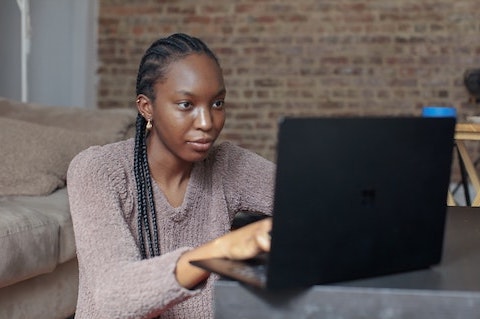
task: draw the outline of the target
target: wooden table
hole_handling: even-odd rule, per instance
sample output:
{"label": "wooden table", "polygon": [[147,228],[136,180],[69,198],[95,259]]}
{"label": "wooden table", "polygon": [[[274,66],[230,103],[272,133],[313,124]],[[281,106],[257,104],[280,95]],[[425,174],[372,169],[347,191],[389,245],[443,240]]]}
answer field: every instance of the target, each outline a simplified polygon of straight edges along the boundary
{"label": "wooden table", "polygon": [[[471,183],[473,187],[475,193],[471,206],[480,207],[480,180],[477,173],[474,163],[470,155],[467,151],[465,144],[466,141],[480,141],[480,124],[472,123],[459,123],[456,125],[455,138],[455,143],[459,154],[460,164],[463,164],[466,172],[466,176]],[[449,192],[448,201],[449,206],[454,206],[455,204],[452,197]],[[468,181],[464,180],[465,184],[463,185],[468,185]],[[464,191],[467,192],[469,188],[465,188]]]}

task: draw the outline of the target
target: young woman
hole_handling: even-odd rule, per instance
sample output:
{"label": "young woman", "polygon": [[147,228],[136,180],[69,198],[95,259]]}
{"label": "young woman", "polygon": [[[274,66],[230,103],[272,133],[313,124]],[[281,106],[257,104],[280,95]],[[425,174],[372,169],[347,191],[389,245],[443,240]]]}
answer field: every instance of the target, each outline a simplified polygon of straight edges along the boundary
{"label": "young woman", "polygon": [[184,34],[174,34],[153,43],[142,58],[138,72],[136,105],[139,111],[135,138],[101,147],[92,147],[81,153],[71,162],[68,174],[68,189],[78,255],[80,278],[76,318],[212,318],[212,283],[216,277],[190,264],[190,260],[212,257],[244,259],[269,250],[271,222],[269,218],[230,232],[231,222],[238,211],[252,211],[271,215],[275,165],[253,153],[226,142],[219,145],[213,145],[224,125],[226,91],[221,69],[216,57],[201,40]]}

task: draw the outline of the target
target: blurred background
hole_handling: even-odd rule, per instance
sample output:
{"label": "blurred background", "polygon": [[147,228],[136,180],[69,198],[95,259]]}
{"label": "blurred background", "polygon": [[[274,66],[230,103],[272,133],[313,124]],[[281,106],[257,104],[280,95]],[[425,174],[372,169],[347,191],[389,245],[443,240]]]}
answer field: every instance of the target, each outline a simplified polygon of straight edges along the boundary
{"label": "blurred background", "polygon": [[[36,0],[29,3],[30,31],[27,35],[30,44],[27,65],[29,101],[45,104],[105,108],[134,108],[136,74],[139,61],[145,49],[156,39],[175,32],[185,32],[201,38],[216,52],[222,64],[227,86],[227,122],[222,138],[231,140],[274,161],[278,118],[285,115],[420,115],[422,105],[444,105],[457,107],[459,121],[480,113],[480,105],[465,87],[464,78],[466,71],[480,67],[480,2],[476,0],[329,0],[84,0]],[[21,72],[22,40],[20,3],[27,0],[0,0],[0,96],[21,100]],[[476,143],[468,147],[477,151]]]}

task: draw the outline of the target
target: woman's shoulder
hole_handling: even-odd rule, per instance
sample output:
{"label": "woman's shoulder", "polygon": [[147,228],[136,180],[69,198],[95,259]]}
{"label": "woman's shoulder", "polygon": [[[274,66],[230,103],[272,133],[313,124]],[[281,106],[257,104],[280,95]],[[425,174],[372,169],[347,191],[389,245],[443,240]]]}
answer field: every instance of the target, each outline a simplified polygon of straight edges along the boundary
{"label": "woman's shoulder", "polygon": [[115,161],[115,160],[123,157],[128,158],[130,154],[133,154],[134,142],[133,138],[124,140],[117,142],[104,145],[99,145],[91,146],[81,152],[75,156],[74,161],[92,161],[90,160],[98,161],[104,159],[108,161]]}
{"label": "woman's shoulder", "polygon": [[125,140],[117,142],[100,146],[101,145],[92,146],[82,151],[76,155],[70,163],[69,167],[69,171],[83,171],[85,170],[95,174],[102,172],[109,174],[133,162],[134,140],[133,138]]}
{"label": "woman's shoulder", "polygon": [[235,144],[229,141],[223,141],[215,146],[213,150],[212,154],[214,157],[218,157],[233,156],[233,157],[240,156],[258,156],[257,154],[253,152]]}
{"label": "woman's shoulder", "polygon": [[210,160],[218,165],[227,166],[231,168],[237,166],[243,167],[247,166],[254,167],[256,166],[273,168],[275,166],[273,162],[270,161],[258,154],[252,151],[237,145],[228,141],[217,144],[212,151]]}

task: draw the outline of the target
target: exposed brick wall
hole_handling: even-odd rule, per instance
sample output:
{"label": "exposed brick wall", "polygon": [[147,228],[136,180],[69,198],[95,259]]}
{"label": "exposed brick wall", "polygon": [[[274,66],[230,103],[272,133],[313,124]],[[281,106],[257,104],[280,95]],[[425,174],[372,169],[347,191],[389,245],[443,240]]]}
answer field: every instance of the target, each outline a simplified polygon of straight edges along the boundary
{"label": "exposed brick wall", "polygon": [[176,32],[186,32],[204,39],[221,59],[227,86],[228,120],[222,136],[274,160],[277,118],[282,115],[385,114],[419,114],[423,105],[455,105],[462,120],[467,115],[480,113],[480,105],[467,104],[469,97],[463,85],[463,74],[466,69],[480,66],[480,0],[397,0],[393,1],[371,0],[181,0],[142,0],[100,0],[99,33],[99,82],[98,99],[100,107],[132,107],[135,96],[135,80],[138,63],[144,50],[155,38]]}

